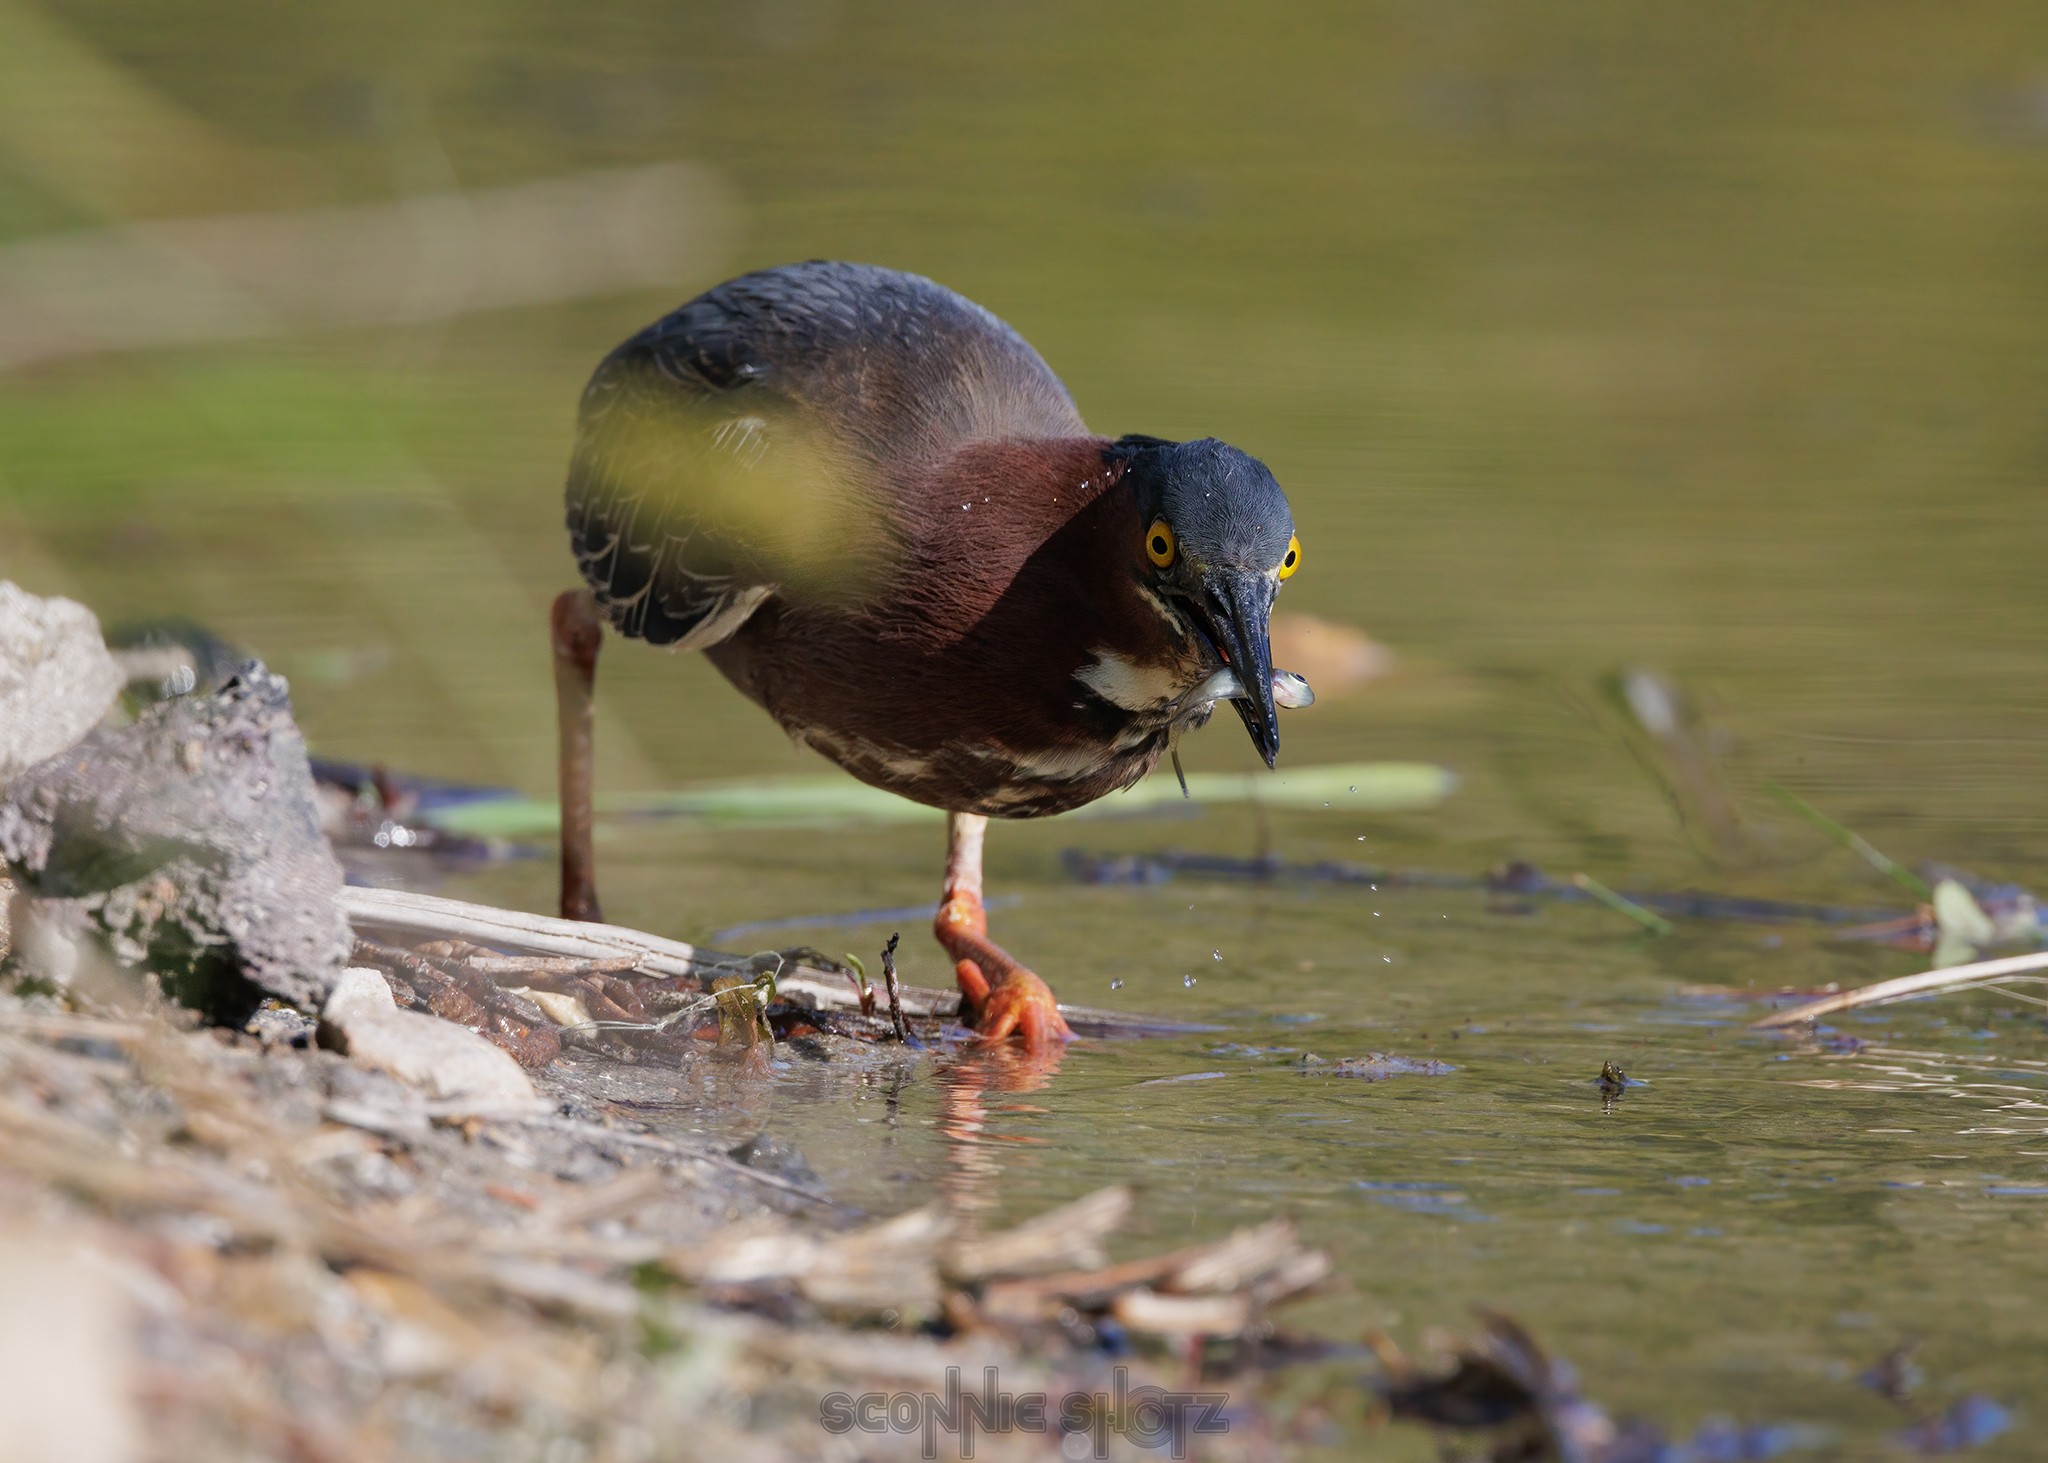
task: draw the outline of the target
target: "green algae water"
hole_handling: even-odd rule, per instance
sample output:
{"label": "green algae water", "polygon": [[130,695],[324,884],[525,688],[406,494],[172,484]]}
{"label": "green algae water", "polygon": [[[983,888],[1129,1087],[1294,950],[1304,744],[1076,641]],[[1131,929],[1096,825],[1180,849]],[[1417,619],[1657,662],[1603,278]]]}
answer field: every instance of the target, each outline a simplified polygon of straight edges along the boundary
{"label": "green algae water", "polygon": [[[0,1],[1,85],[0,214],[0,332],[56,343],[0,379],[0,576],[90,602],[106,621],[180,615],[250,646],[286,674],[317,752],[548,796],[554,747],[544,608],[572,578],[558,498],[577,390],[604,350],[657,313],[741,268],[817,255],[928,272],[1006,317],[1045,354],[1098,430],[1225,438],[1266,459],[1292,497],[1306,558],[1281,607],[1362,628],[1395,653],[1392,673],[1282,721],[1283,767],[1405,760],[1450,768],[1459,790],[1429,810],[1234,805],[996,828],[988,857],[997,936],[1073,1000],[1207,1023],[1201,1035],[1073,1048],[1050,1074],[924,1057],[891,1083],[840,1084],[792,1060],[732,1104],[673,1122],[790,1137],[839,1196],[883,1212],[941,1193],[999,1223],[1114,1181],[1139,1190],[1134,1246],[1181,1242],[1286,1211],[1336,1256],[1342,1287],[1286,1319],[1340,1339],[1465,1325],[1474,1304],[1510,1311],[1579,1368],[1588,1395],[1681,1432],[1713,1414],[1823,1426],[1839,1456],[1870,1455],[1906,1418],[1854,1378],[1906,1335],[1919,1335],[1930,1408],[1979,1391],[2017,1408],[2018,1425],[1977,1456],[2033,1456],[2048,1345],[2048,1027],[2022,998],[1988,993],[1840,1018],[1828,1043],[1750,1036],[1747,991],[1857,983],[1921,969],[1922,957],[1791,926],[1685,920],[1659,940],[1610,910],[1463,888],[1175,878],[1147,885],[1079,885],[1061,855],[1187,851],[1471,875],[1517,861],[1614,886],[1899,908],[1899,892],[1765,795],[1782,784],[1898,858],[2048,888],[2048,12],[2022,4],[1842,9],[1299,5],[1280,10],[830,5],[396,8]],[[195,315],[182,345],[135,351],[26,313],[66,239],[155,220],[379,203],[680,162],[708,219],[654,273],[485,309],[443,293],[402,321]],[[936,898],[941,840],[929,825],[739,830],[654,820],[608,824],[600,871],[611,917],[681,938],[805,916],[771,938],[872,956],[890,929],[842,917]],[[618,795],[716,779],[819,775],[700,660],[613,643],[600,669],[600,786]],[[1614,674],[1640,665],[1686,690],[1713,788],[1648,754],[1610,694]],[[442,883],[445,892],[547,908],[551,872],[529,861]],[[1183,745],[1190,773],[1257,775],[1249,742],[1228,716]],[[1376,1051],[1455,1069],[1363,1083],[1301,1064]],[[907,920],[905,977],[944,985],[938,949]],[[1433,1457],[1428,1436],[1396,1429],[1364,1441],[1377,1457]],[[1610,1060],[1637,1082],[1610,1103],[1595,1082]],[[1711,837],[1700,799],[1722,799],[1736,835]]]}

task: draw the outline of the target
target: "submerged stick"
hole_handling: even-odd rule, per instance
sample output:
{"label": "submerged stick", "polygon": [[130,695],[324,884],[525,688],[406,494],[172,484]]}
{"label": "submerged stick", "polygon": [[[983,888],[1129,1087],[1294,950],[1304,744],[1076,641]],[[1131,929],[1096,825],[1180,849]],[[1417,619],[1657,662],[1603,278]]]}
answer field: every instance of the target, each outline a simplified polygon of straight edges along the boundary
{"label": "submerged stick", "polygon": [[1771,1029],[1795,1025],[1843,1010],[1888,1003],[1912,997],[1990,984],[2009,977],[2048,970],[2048,951],[1948,967],[1880,982],[1840,993],[1769,1015],[1753,1023],[1751,1029]]}
{"label": "submerged stick", "polygon": [[1572,876],[1572,884],[1599,902],[1633,920],[1653,935],[1664,936],[1672,933],[1676,927],[1670,921],[1638,904],[1580,871]]}

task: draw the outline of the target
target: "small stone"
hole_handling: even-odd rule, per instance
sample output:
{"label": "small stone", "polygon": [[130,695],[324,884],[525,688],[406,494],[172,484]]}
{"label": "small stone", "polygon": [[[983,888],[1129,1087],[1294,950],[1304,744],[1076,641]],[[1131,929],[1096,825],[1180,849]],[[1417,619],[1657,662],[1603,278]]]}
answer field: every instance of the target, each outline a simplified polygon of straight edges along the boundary
{"label": "small stone", "polygon": [[40,599],[10,582],[0,581],[0,787],[30,767],[71,747],[99,723],[119,694],[125,679],[104,646],[98,621],[87,607],[62,598]]}
{"label": "small stone", "polygon": [[528,1078],[511,1056],[474,1032],[423,1012],[400,1010],[382,973],[358,967],[345,969],[321,1013],[319,1033],[320,1044],[344,1053],[353,1061],[421,1088],[435,1098],[474,1104],[490,1111],[535,1106],[539,1100]]}
{"label": "small stone", "polygon": [[509,988],[512,994],[523,996],[532,1001],[552,1023],[563,1028],[579,1028],[592,1026],[595,1020],[582,1002],[573,996],[563,993],[525,987]]}
{"label": "small stone", "polygon": [[315,1021],[296,1008],[274,999],[266,999],[244,1025],[244,1032],[257,1038],[264,1047],[304,1047],[310,1045],[315,1033]]}
{"label": "small stone", "polygon": [[728,1156],[746,1167],[775,1174],[798,1184],[815,1187],[822,1182],[797,1145],[764,1131],[728,1150]]}

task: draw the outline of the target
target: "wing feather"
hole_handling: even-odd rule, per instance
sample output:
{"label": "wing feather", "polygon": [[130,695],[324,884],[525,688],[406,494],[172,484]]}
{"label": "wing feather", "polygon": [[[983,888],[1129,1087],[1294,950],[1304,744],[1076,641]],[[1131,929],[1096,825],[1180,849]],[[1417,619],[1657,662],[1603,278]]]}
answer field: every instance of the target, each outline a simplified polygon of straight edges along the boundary
{"label": "wing feather", "polygon": [[583,393],[566,493],[567,523],[579,568],[615,628],[653,643],[698,648],[719,642],[777,592],[858,592],[886,561],[904,530],[902,499],[929,466],[974,441],[1079,435],[1085,430],[1062,384],[1023,339],[989,313],[926,279],[866,266],[813,262],[745,275],[705,293],[623,343],[602,362]]}

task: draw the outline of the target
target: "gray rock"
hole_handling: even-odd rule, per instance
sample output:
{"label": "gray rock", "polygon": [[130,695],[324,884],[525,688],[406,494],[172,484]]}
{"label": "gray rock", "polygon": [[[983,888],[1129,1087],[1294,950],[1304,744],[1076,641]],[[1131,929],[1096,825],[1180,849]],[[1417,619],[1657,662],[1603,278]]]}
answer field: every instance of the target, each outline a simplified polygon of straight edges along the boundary
{"label": "gray rock", "polygon": [[775,1174],[798,1184],[813,1187],[821,1186],[822,1182],[799,1148],[788,1140],[762,1132],[727,1150],[728,1156],[746,1167]]}
{"label": "gray rock", "polygon": [[68,599],[35,597],[10,582],[0,581],[0,787],[33,765],[72,746],[100,722],[122,688],[125,679],[104,646],[98,622],[89,609]]}
{"label": "gray rock", "polygon": [[443,1101],[470,1104],[484,1111],[520,1110],[541,1105],[530,1080],[511,1056],[471,1030],[422,1012],[399,1010],[384,975],[372,969],[352,968],[344,972],[321,1012],[320,1043],[345,1053],[351,1060],[423,1089]]}
{"label": "gray rock", "polygon": [[133,726],[98,730],[73,748],[26,771],[0,794],[0,855],[41,924],[96,930],[119,962],[155,968],[173,995],[221,1022],[241,1025],[265,993],[317,1010],[347,962],[353,936],[335,901],[344,883],[341,869],[320,830],[307,753],[292,718],[286,682],[252,661],[216,695],[185,697],[150,708]]}

